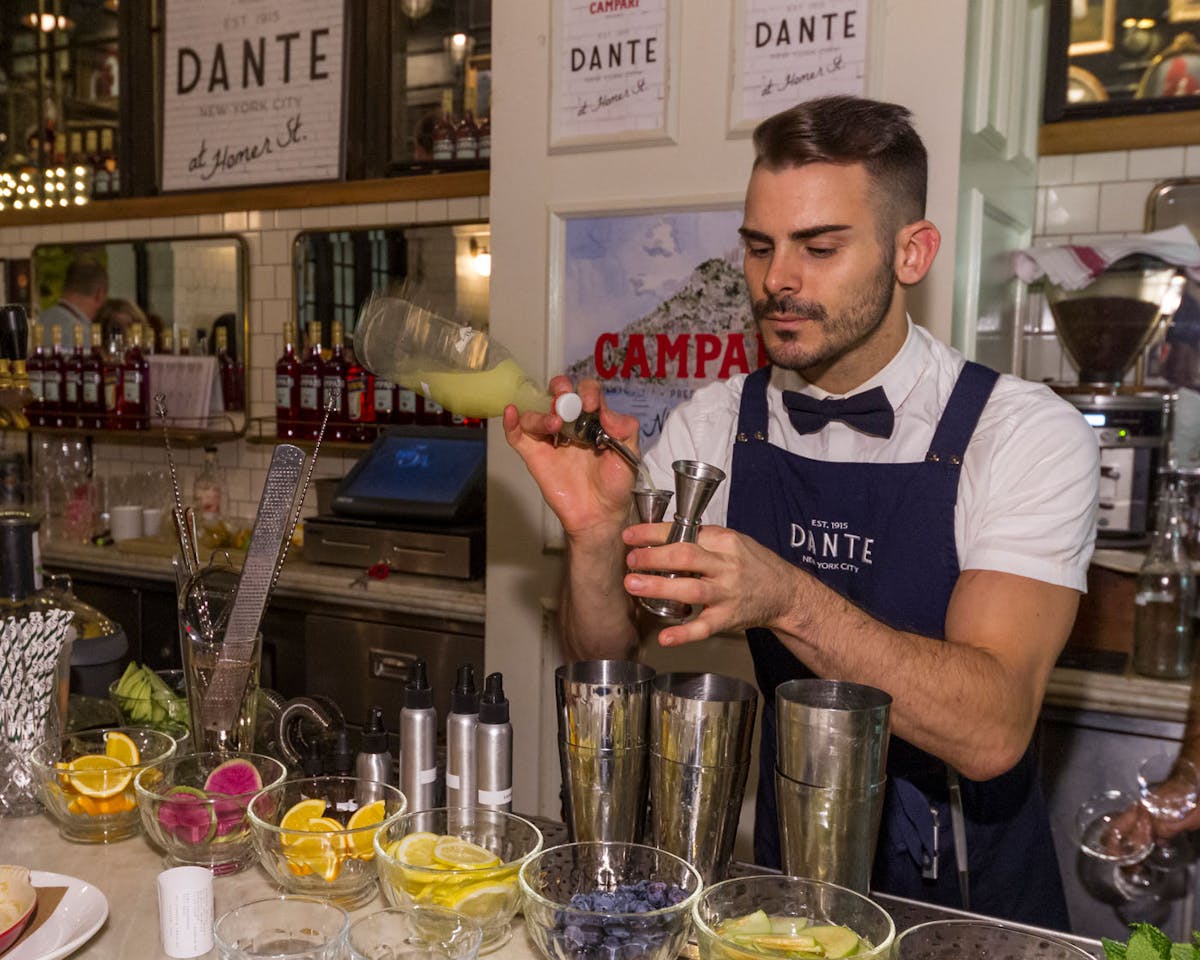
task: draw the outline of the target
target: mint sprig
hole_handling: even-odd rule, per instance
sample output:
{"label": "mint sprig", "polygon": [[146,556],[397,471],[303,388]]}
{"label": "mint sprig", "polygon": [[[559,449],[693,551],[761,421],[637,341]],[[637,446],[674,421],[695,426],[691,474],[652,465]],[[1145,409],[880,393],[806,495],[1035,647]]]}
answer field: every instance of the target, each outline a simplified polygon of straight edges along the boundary
{"label": "mint sprig", "polygon": [[1200,933],[1193,932],[1191,944],[1182,943],[1176,944],[1160,929],[1150,923],[1136,923],[1129,925],[1132,932],[1127,944],[1107,938],[1102,938],[1101,942],[1105,953],[1106,960],[1200,960]]}

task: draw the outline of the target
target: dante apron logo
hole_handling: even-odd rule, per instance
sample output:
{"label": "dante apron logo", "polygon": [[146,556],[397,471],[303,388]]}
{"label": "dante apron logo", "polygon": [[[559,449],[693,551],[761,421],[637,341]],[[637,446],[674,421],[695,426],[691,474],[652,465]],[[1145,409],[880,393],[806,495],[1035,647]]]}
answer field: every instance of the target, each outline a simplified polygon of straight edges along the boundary
{"label": "dante apron logo", "polygon": [[870,566],[873,562],[872,552],[875,542],[874,538],[851,532],[847,521],[813,519],[807,525],[791,522],[790,546],[799,553],[795,561],[824,570],[833,570],[858,573],[862,566]]}

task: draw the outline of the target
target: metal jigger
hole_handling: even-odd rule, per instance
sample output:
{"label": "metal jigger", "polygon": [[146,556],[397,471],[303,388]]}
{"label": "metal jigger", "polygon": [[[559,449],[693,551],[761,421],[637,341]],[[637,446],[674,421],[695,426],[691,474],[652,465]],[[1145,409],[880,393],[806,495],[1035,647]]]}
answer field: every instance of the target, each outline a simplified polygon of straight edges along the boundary
{"label": "metal jigger", "polygon": [[[725,473],[717,467],[698,461],[680,460],[674,462],[676,513],[666,542],[695,542],[700,532],[700,518],[720,483],[725,479]],[[639,597],[638,602],[649,612],[664,618],[683,620],[691,615],[691,605],[672,600]],[[655,494],[663,491],[636,491],[635,496],[639,511],[643,510],[642,502],[638,497],[639,493]],[[664,572],[656,575],[672,578],[685,575],[672,572]]]}

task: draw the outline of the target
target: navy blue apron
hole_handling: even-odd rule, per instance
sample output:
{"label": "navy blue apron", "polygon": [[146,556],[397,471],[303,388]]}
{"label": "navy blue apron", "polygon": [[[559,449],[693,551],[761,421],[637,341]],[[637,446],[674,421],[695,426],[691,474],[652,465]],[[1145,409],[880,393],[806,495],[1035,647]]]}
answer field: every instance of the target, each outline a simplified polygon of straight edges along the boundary
{"label": "navy blue apron", "polygon": [[[945,614],[959,571],[954,532],[954,516],[961,460],[998,374],[970,361],[962,370],[924,461],[901,463],[826,462],[795,455],[767,442],[769,366],[749,375],[744,386],[733,455],[728,524],[814,576],[882,622],[896,629],[944,640]],[[971,911],[1057,929],[1069,928],[1065,900],[1032,746],[1012,770],[989,781],[961,780],[966,826]],[[952,907],[962,906],[951,829],[946,767],[943,762],[893,735],[887,765],[888,784],[872,880],[873,890]],[[755,832],[755,861],[766,866],[781,866],[774,792],[775,730],[774,691],[780,682],[814,675],[767,630],[755,628],[746,632],[764,702]],[[938,810],[937,880],[922,875],[935,851],[933,806]]]}

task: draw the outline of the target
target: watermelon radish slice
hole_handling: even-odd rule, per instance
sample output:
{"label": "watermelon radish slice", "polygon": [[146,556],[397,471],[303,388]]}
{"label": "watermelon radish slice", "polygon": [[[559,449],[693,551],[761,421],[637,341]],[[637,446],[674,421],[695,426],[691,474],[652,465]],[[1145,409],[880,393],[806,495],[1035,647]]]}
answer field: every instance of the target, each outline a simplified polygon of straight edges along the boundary
{"label": "watermelon radish slice", "polygon": [[217,815],[204,792],[195,788],[184,786],[173,786],[167,792],[158,809],[157,818],[164,831],[179,841],[191,845],[198,845],[209,842],[216,834],[218,827]]}
{"label": "watermelon radish slice", "polygon": [[245,825],[245,809],[252,795],[262,789],[262,779],[254,764],[242,758],[233,758],[222,763],[212,770],[205,782],[205,791],[214,797],[213,805],[216,824],[215,834],[219,840]]}

